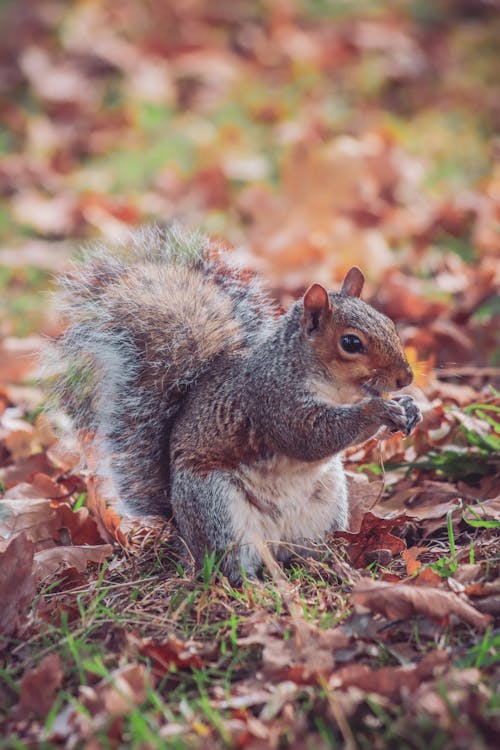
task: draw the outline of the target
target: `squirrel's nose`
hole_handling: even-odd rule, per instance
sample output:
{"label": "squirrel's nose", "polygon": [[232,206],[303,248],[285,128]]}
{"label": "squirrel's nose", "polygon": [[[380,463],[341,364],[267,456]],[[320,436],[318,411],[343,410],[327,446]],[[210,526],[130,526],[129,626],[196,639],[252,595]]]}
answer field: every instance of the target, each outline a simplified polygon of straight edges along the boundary
{"label": "squirrel's nose", "polygon": [[401,371],[396,380],[397,388],[399,389],[409,385],[413,379],[413,374],[412,370],[408,367]]}

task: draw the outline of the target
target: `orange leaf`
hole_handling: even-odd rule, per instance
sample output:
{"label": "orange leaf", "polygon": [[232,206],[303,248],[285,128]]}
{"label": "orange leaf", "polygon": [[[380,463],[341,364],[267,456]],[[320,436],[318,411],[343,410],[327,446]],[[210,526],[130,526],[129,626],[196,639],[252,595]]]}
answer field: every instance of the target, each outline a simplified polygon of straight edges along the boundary
{"label": "orange leaf", "polygon": [[428,550],[428,547],[416,547],[414,546],[402,552],[402,556],[405,561],[406,565],[407,574],[411,576],[418,572],[421,567],[422,567],[422,563],[417,559],[420,554]]}

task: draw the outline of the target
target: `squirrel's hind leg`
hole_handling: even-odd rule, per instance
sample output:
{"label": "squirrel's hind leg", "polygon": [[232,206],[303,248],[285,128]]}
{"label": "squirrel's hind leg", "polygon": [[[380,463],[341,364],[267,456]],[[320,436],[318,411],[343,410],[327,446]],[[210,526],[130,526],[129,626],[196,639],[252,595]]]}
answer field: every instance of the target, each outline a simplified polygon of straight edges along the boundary
{"label": "squirrel's hind leg", "polygon": [[221,471],[215,471],[202,475],[191,470],[173,470],[170,495],[175,519],[181,536],[191,552],[198,568],[202,567],[205,554],[215,551],[217,558],[221,560],[221,569],[232,585],[240,585],[243,579],[242,572],[249,578],[255,578],[262,564],[258,551],[248,538],[249,529],[244,517],[239,517],[238,510],[247,504],[240,490],[232,480],[230,475]]}

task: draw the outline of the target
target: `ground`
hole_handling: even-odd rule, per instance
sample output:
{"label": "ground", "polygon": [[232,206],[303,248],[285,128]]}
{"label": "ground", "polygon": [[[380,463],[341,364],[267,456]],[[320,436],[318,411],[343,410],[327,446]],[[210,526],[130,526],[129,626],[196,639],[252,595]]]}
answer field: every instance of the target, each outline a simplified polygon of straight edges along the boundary
{"label": "ground", "polygon": [[[434,2],[241,2],[96,0],[83,2],[7,1],[2,4],[0,59],[0,416],[0,747],[11,748],[349,748],[494,748],[500,740],[499,428],[499,208],[497,44],[500,21],[493,1],[441,0]],[[368,279],[364,297],[395,320],[416,377],[412,390],[425,416],[412,437],[384,436],[347,452],[352,509],[351,527],[282,569],[269,560],[261,579],[232,589],[211,556],[197,573],[180,554],[172,525],[127,519],[105,502],[90,468],[80,468],[80,452],[57,440],[65,415],[45,413],[46,390],[34,376],[45,336],[57,336],[64,327],[47,297],[81,246],[98,238],[119,241],[137,224],[174,220],[210,233],[243,263],[259,272],[284,308],[314,280],[335,288],[353,262],[362,267]]]}

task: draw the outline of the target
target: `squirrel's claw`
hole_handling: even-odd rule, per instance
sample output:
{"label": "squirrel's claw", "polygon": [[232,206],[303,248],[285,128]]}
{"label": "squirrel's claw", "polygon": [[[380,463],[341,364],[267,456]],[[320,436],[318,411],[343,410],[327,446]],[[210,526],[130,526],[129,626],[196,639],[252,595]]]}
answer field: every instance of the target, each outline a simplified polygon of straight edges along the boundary
{"label": "squirrel's claw", "polygon": [[405,395],[401,395],[388,400],[382,400],[379,404],[382,410],[381,418],[391,434],[395,434],[400,431],[406,436],[410,435],[417,424],[421,421],[422,417],[419,407],[411,396]]}
{"label": "squirrel's claw", "polygon": [[405,413],[406,421],[405,427],[402,431],[405,436],[409,436],[413,431],[419,422],[421,422],[423,417],[420,409],[412,397],[408,395],[403,395],[396,397],[396,399],[398,404],[403,407]]}

